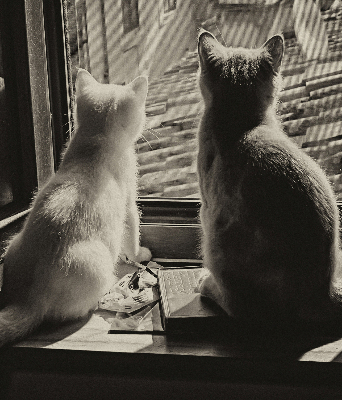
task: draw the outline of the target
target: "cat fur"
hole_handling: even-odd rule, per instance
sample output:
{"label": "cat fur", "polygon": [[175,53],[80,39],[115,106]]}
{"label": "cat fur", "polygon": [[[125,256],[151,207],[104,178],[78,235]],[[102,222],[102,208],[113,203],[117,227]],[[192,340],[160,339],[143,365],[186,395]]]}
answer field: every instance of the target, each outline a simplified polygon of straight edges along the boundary
{"label": "cat fur", "polygon": [[274,36],[259,49],[228,48],[219,43],[211,33],[203,30],[199,33],[198,48],[200,65],[199,84],[205,106],[198,133],[198,175],[202,202],[200,216],[203,232],[202,249],[205,271],[199,285],[200,292],[216,301],[229,315],[244,323],[274,327],[299,322],[310,323],[330,321],[342,317],[341,296],[337,289],[341,276],[339,227],[339,214],[333,190],[325,174],[315,161],[307,155],[284,133],[276,111],[281,81],[279,71],[284,51],[284,43],[281,35]]}
{"label": "cat fur", "polygon": [[79,70],[76,82],[76,131],[67,148],[58,171],[38,193],[33,202],[32,209],[21,231],[11,241],[4,257],[4,272],[1,302],[4,307],[0,312],[0,346],[23,338],[45,321],[56,323],[85,317],[96,308],[99,300],[116,281],[119,253],[125,254],[129,259],[139,261],[151,259],[150,250],[139,246],[139,215],[136,203],[137,168],[134,144],[143,129],[145,118],[145,102],[148,84],[146,77],[139,77],[126,86],[98,83],[86,70]]}

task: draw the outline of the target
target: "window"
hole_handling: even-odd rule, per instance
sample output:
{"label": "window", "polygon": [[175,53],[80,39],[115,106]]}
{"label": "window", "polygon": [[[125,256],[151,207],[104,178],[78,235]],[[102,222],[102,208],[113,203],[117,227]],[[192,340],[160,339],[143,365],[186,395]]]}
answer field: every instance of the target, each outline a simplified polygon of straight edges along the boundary
{"label": "window", "polygon": [[[181,1],[162,0],[159,9],[146,0],[140,0],[138,13],[138,1],[122,1],[123,22],[117,18],[120,9],[114,0],[102,0],[104,5],[103,41],[97,33],[88,38],[89,64],[97,66],[99,73],[91,66],[91,71],[98,80],[102,81],[106,69],[109,82],[117,83],[128,82],[138,74],[148,74],[150,83],[146,109],[147,115],[147,128],[137,144],[140,172],[139,188],[141,196],[171,198],[199,198],[199,192],[196,173],[196,132],[202,108],[202,100],[196,84],[198,64],[196,49],[197,27],[203,26],[216,35],[219,40],[232,46],[256,47],[262,45],[272,34],[284,32],[286,49],[283,64],[284,89],[281,94],[279,110],[287,133],[306,152],[317,160],[327,172],[335,187],[339,200],[342,200],[342,179],[340,171],[340,134],[342,121],[340,84],[342,56],[341,45],[341,14],[330,8],[332,2],[327,1],[318,8],[318,2],[309,1],[314,10],[309,12],[297,1],[221,1],[215,7],[211,7],[208,0],[203,3],[203,7],[196,7],[197,2],[186,0]],[[98,17],[95,11],[89,12],[90,5],[100,4],[100,0],[87,0],[86,18],[88,25],[97,26],[94,22]],[[165,24],[160,24],[159,17],[171,9],[176,17]],[[120,32],[127,32],[139,24],[139,31],[132,36],[126,35],[120,36]]]}
{"label": "window", "polygon": [[164,11],[167,12],[171,11],[176,9],[177,1],[178,0],[164,0]]}
{"label": "window", "polygon": [[[234,45],[260,45],[273,31],[284,30],[287,50],[283,68],[285,83],[280,109],[288,134],[309,153],[325,165],[339,195],[341,133],[341,12],[329,8],[332,2],[324,1],[327,8],[319,11],[320,20],[325,26],[328,52],[314,60],[306,41],[287,22],[291,20],[293,2],[264,1],[262,8],[245,7],[246,1],[235,1],[240,6],[230,8],[228,2],[221,1],[212,8],[211,0],[199,9],[186,7],[172,26],[154,25],[159,11],[146,0],[140,5],[142,26],[138,38],[134,38],[135,54],[132,63],[137,72],[150,74],[150,90],[147,105],[148,126],[137,146],[140,164],[140,204],[144,210],[142,232],[152,246],[156,246],[157,256],[177,259],[195,257],[197,224],[198,192],[194,163],[196,130],[202,106],[196,83],[197,60],[196,49],[196,30],[198,21],[219,38]],[[79,395],[77,383],[83,379],[82,394],[94,396],[128,388],[136,394],[136,389],[160,399],[165,390],[185,390],[187,385],[195,382],[186,393],[190,398],[192,388],[200,398],[208,398],[211,393],[241,393],[241,388],[246,392],[245,381],[252,382],[248,395],[259,391],[261,397],[270,386],[275,399],[285,392],[298,393],[298,398],[310,398],[341,397],[340,367],[341,355],[338,342],[307,352],[311,343],[296,347],[294,356],[286,347],[273,348],[274,343],[267,343],[267,357],[258,347],[261,343],[248,343],[248,349],[239,347],[239,340],[231,331],[230,342],[211,343],[209,337],[201,342],[189,338],[142,335],[137,339],[135,335],[105,337],[106,326],[86,328],[76,340],[71,334],[75,328],[65,324],[57,337],[51,334],[47,343],[40,339],[11,348],[1,349],[0,374],[11,383],[0,386],[0,398],[7,398],[8,390],[12,390],[20,396],[45,392],[47,399],[52,392],[68,391]],[[37,185],[42,185],[57,167],[61,149],[72,127],[71,114],[73,78],[78,64],[90,69],[97,80],[105,80],[106,67],[102,64],[108,62],[108,81],[119,83],[127,80],[127,70],[132,66],[120,44],[124,27],[120,18],[121,4],[115,0],[65,0],[62,4],[55,0],[0,2],[0,76],[0,94],[1,220],[22,205],[27,209],[29,199]],[[297,363],[299,357],[303,360],[335,361],[333,366],[329,363]],[[179,0],[175,13],[181,12],[181,3],[191,6],[197,3]],[[68,22],[67,35],[63,35],[63,20]],[[104,16],[104,24],[92,24]],[[99,338],[98,342],[84,340],[88,337]],[[92,26],[101,28],[94,34]],[[63,38],[69,45],[65,49]],[[71,59],[71,66],[64,59]],[[148,200],[142,196],[155,197]]]}
{"label": "window", "polygon": [[133,30],[138,27],[139,27],[139,17],[138,0],[122,0],[122,7],[123,23],[123,27],[124,33],[127,33]]}

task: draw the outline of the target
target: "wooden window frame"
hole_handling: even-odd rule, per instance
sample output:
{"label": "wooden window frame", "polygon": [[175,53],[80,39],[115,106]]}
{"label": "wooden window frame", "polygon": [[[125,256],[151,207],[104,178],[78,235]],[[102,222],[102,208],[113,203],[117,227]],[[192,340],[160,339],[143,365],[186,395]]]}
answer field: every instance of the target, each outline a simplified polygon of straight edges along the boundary
{"label": "wooden window frame", "polygon": [[54,43],[63,43],[64,38],[63,25],[63,12],[62,3],[51,0],[38,1],[34,0],[18,0],[11,2],[1,2],[1,23],[6,91],[11,107],[17,117],[12,119],[13,136],[18,150],[16,156],[17,172],[17,186],[14,191],[14,201],[0,209],[0,221],[28,208],[35,190],[43,185],[50,177],[58,166],[60,154],[67,135],[71,129],[70,122],[70,95],[68,87],[68,73],[65,62],[68,57],[65,45],[55,46]]}

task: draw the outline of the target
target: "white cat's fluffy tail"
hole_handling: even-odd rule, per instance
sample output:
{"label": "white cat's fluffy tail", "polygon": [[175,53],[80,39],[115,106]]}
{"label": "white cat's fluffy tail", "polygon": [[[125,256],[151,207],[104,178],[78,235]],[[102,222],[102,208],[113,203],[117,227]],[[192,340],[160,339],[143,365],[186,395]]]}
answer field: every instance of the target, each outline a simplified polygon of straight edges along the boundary
{"label": "white cat's fluffy tail", "polygon": [[0,347],[6,344],[14,342],[19,340],[26,336],[34,330],[39,324],[39,318],[33,313],[29,310],[21,306],[13,305],[9,305],[0,311]]}

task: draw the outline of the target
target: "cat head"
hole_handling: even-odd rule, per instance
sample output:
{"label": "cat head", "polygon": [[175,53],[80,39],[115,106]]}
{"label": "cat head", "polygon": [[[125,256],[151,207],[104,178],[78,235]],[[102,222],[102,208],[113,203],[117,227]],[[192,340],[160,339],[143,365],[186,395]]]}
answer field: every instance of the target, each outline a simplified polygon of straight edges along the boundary
{"label": "cat head", "polygon": [[83,135],[88,136],[107,137],[112,135],[118,144],[121,138],[130,142],[134,142],[141,133],[143,129],[145,121],[145,104],[148,88],[147,78],[142,76],[138,77],[128,84],[124,86],[113,84],[102,84],[98,82],[85,70],[79,68],[76,81],[76,132],[81,131]]}
{"label": "cat head", "polygon": [[229,106],[238,107],[249,106],[249,102],[261,105],[265,107],[274,99],[278,85],[277,79],[284,51],[284,44],[283,37],[279,35],[274,36],[258,49],[231,48],[222,46],[211,33],[204,30],[200,30],[198,38],[198,50],[200,66],[200,75],[199,80],[200,88],[206,104],[214,102],[222,102]]}

